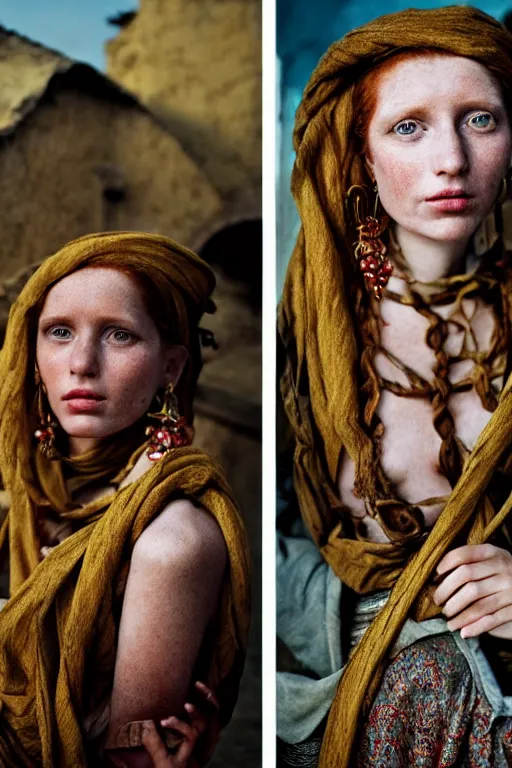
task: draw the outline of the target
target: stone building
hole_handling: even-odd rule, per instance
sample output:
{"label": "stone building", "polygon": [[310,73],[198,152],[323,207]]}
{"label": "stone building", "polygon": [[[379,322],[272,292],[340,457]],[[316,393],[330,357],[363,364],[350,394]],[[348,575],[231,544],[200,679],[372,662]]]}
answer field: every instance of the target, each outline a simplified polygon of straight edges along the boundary
{"label": "stone building", "polygon": [[116,81],[131,91],[163,121],[205,172],[225,201],[225,220],[261,218],[261,0],[140,0],[139,12],[123,14],[111,21],[121,27],[119,34],[107,44],[107,73]]}
{"label": "stone building", "polygon": [[11,278],[16,273],[53,252],[69,239],[94,231],[136,229],[160,232],[190,245],[204,228],[217,217],[222,207],[220,196],[203,172],[175,138],[133,96],[89,66],[77,63],[0,27],[0,214],[2,241],[0,280]]}

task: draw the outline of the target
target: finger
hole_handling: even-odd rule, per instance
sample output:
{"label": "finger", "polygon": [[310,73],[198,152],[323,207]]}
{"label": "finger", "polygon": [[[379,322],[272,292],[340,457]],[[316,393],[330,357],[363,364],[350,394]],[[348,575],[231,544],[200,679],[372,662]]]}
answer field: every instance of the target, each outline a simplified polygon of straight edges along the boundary
{"label": "finger", "polygon": [[169,765],[169,757],[166,745],[159,736],[154,721],[145,721],[142,727],[141,739],[143,744],[150,756],[153,762],[157,768],[162,768]]}
{"label": "finger", "polygon": [[[460,588],[469,583],[475,583],[498,574],[500,562],[498,558],[493,558],[488,560],[464,564],[459,566],[445,577],[443,581],[436,589],[433,596],[434,602],[438,605],[442,605],[448,601]],[[474,600],[482,596],[475,590]]]}
{"label": "finger", "polygon": [[[475,637],[485,632],[495,636],[503,636],[499,629],[512,621],[512,606],[509,605],[497,611],[493,614],[487,615],[476,621],[466,626],[461,629],[461,637],[466,638]],[[507,632],[504,636],[508,636],[511,632]]]}
{"label": "finger", "polygon": [[[496,575],[476,581],[471,581],[465,584],[447,600],[443,608],[443,613],[450,618],[460,613],[463,609],[476,602],[497,592],[503,592],[507,593],[506,585],[503,584],[504,580],[501,575]],[[508,599],[510,603],[510,594],[508,594]]]}
{"label": "finger", "polygon": [[494,545],[486,544],[478,545],[466,545],[450,551],[440,561],[436,569],[437,574],[444,574],[466,563],[472,563],[490,559],[502,550]]}
{"label": "finger", "polygon": [[502,592],[497,592],[472,604],[448,621],[447,625],[450,631],[454,631],[474,622],[486,615],[490,615],[510,604],[511,599],[510,595]]}
{"label": "finger", "polygon": [[220,711],[220,705],[215,695],[211,689],[207,685],[200,681],[196,681],[195,687],[202,695],[206,700],[209,703],[218,711]]}
{"label": "finger", "polygon": [[177,752],[173,757],[174,761],[172,768],[186,768],[192,764],[189,761],[191,757],[195,747],[195,740],[190,741],[186,739],[179,745]]}
{"label": "finger", "polygon": [[186,703],[184,706],[190,718],[191,724],[198,736],[202,735],[206,730],[210,720],[210,717],[204,712],[200,710],[191,703]]}
{"label": "finger", "polygon": [[193,727],[189,724],[175,716],[170,717],[160,721],[160,724],[165,728],[171,728],[184,736],[187,740],[195,742],[197,736]]}

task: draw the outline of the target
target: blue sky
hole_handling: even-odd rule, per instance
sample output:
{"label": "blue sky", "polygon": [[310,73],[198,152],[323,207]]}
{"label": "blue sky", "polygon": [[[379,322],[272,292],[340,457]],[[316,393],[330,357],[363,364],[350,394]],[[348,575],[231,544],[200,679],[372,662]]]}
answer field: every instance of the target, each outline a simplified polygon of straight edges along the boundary
{"label": "blue sky", "polygon": [[116,35],[118,28],[107,23],[106,18],[121,12],[137,9],[137,0],[51,0],[0,0],[0,24],[47,46],[58,50],[75,59],[86,62],[101,70],[105,70],[105,59],[102,46],[107,39]]}

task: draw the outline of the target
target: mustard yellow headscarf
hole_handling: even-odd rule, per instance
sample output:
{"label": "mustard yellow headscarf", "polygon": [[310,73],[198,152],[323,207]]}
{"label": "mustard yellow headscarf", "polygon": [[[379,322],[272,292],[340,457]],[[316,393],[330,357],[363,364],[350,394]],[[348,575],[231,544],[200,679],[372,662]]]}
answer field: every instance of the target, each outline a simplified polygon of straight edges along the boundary
{"label": "mustard yellow headscarf", "polygon": [[486,66],[500,82],[509,110],[512,91],[512,36],[495,20],[474,8],[454,6],[435,10],[410,10],[377,19],[331,46],[310,79],[297,113],[294,142],[297,155],[292,178],[292,189],[303,225],[287,273],[279,315],[279,328],[286,352],[285,370],[281,382],[284,404],[295,437],[294,480],[302,515],[317,545],[335,572],[355,588],[365,591],[394,585],[390,600],[363,638],[342,677],[330,714],[321,750],[320,767],[349,766],[359,714],[369,706],[380,681],[387,654],[413,605],[417,616],[425,615],[430,600],[421,592],[435,566],[463,531],[471,543],[485,541],[503,520],[511,505],[510,497],[497,516],[491,519],[488,504],[481,503],[487,484],[512,443],[512,379],[505,386],[497,408],[469,458],[443,512],[422,548],[405,565],[403,552],[391,545],[357,541],[349,536],[341,515],[336,482],[341,451],[346,451],[356,466],[355,493],[366,499],[375,499],[374,449],[361,412],[358,372],[360,352],[356,343],[355,311],[349,300],[351,283],[355,278],[352,255],[354,234],[347,221],[345,205],[347,190],[354,184],[369,184],[354,124],[353,94],[357,82],[379,62],[404,50],[426,47],[471,58]]}
{"label": "mustard yellow headscarf", "polygon": [[[111,462],[110,480],[118,490],[81,508],[73,503],[63,483],[61,461],[51,461],[37,457],[31,417],[34,392],[35,330],[38,314],[47,291],[61,278],[84,266],[118,266],[146,276],[167,307],[175,327],[175,343],[182,343],[194,355],[198,354],[197,327],[202,313],[210,307],[214,278],[208,266],[193,253],[162,236],[139,233],[108,233],[88,236],[72,242],[44,262],[27,283],[12,308],[0,360],[0,471],[12,502],[0,539],[9,536],[11,598],[0,614],[0,764],[12,766],[86,766],[86,756],[82,731],[84,718],[109,697],[113,679],[119,610],[133,546],[143,530],[171,499],[187,497],[213,515],[223,532],[229,555],[207,677],[220,697],[222,722],[228,721],[235,702],[247,640],[249,613],[249,555],[244,527],[222,471],[212,459],[192,447],[173,450],[135,481],[124,486],[120,484],[143,449],[140,430],[129,431],[128,446],[117,446],[115,436],[97,456],[86,457],[87,467],[74,468],[90,477],[109,476],[105,462]],[[75,530],[41,562],[36,516],[52,509]],[[185,385],[180,391],[182,405],[191,413],[191,397],[200,363],[193,359]],[[122,453],[127,466],[119,473],[119,457]]]}

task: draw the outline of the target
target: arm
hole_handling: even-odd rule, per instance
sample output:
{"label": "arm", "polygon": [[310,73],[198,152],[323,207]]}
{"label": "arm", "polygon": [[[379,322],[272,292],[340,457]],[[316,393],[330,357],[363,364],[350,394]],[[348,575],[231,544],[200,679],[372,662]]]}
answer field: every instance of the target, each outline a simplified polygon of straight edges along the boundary
{"label": "arm", "polygon": [[[184,499],[169,504],[141,535],[134,547],[121,615],[111,706],[109,734],[114,735],[119,728],[130,721],[167,718],[171,714],[180,715],[192,684],[192,675],[207,624],[216,611],[222,578],[227,560],[226,546],[220,529],[212,516]],[[153,763],[143,748],[123,751],[122,757],[129,768],[149,768]]]}

